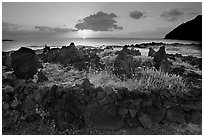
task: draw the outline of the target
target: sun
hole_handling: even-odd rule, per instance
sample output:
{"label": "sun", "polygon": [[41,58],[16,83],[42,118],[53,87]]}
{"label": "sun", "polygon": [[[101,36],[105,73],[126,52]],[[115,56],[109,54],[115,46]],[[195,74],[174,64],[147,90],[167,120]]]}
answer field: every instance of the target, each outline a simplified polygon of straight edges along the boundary
{"label": "sun", "polygon": [[78,30],[79,37],[83,38],[84,39],[85,39],[91,36],[92,31],[90,30],[80,30],[79,32]]}

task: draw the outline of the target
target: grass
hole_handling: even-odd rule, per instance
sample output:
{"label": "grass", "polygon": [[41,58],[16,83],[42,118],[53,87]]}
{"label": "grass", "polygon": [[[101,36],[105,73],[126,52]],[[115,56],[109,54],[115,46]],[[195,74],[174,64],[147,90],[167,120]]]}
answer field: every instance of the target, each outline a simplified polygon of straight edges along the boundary
{"label": "grass", "polygon": [[48,63],[44,63],[43,65],[44,69],[42,70],[45,75],[49,80],[45,82],[39,84],[42,84],[48,86],[52,86],[54,84],[64,86],[62,85],[68,86],[68,85],[72,86],[76,84],[81,84],[83,80],[86,77],[86,73],[83,71],[78,71],[78,70],[74,68],[69,66],[67,67],[63,67],[62,65],[58,64]]}
{"label": "grass", "polygon": [[185,93],[183,92],[187,92],[187,88],[185,82],[182,78],[182,77],[161,72],[154,69],[150,69],[146,68],[147,69],[142,69],[136,73],[136,74],[133,78],[124,80],[123,81],[109,71],[105,71],[95,72],[93,71],[89,72],[88,77],[91,82],[95,85],[95,87],[103,86],[120,87],[125,87],[129,89],[130,90],[137,89],[141,91],[143,91],[149,89],[149,90],[156,89],[167,89],[176,93],[180,92]]}
{"label": "grass", "polygon": [[[133,78],[129,79],[122,80],[111,72],[110,68],[102,71],[97,71],[93,69],[90,69],[89,72],[81,71],[79,71],[73,68],[65,67],[64,67],[59,64],[56,64],[49,63],[45,64],[42,65],[44,65],[44,69],[43,71],[48,78],[50,80],[42,84],[49,86],[54,84],[59,85],[71,85],[80,84],[82,83],[84,78],[88,78],[89,79],[91,83],[93,83],[95,87],[100,87],[110,86],[116,88],[121,87],[125,87],[129,89],[129,90],[133,90],[136,89],[142,91],[146,90],[163,89],[167,89],[172,92],[177,93],[184,93],[188,91],[188,88],[185,82],[181,76],[174,75],[155,70],[156,69],[146,68],[141,68],[143,69],[137,71]],[[150,58],[135,57],[135,60],[139,60],[138,62],[152,61],[151,60]],[[108,55],[109,59],[113,60],[113,58]]]}

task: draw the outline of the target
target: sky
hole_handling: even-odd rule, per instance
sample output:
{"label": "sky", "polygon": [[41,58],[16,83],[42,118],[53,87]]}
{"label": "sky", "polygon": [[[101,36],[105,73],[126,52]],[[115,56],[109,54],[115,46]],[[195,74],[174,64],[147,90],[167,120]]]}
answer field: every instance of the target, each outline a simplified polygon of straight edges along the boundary
{"label": "sky", "polygon": [[28,2],[15,2],[2,2],[2,35],[3,39],[40,39],[51,38],[55,39],[66,38],[164,38],[165,34],[166,34],[179,25],[198,16],[196,15],[202,14],[202,2],[197,2],[192,3],[190,2],[174,2],[170,3],[166,2],[126,2],[95,2],[97,3],[89,2],[75,2],[77,3],[69,2],[34,2],[36,3]]}

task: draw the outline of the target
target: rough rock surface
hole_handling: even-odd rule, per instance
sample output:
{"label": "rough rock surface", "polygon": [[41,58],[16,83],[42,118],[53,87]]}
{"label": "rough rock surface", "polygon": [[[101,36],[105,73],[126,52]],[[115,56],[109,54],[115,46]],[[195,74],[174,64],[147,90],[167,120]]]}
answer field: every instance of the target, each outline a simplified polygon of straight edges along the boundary
{"label": "rough rock surface", "polygon": [[22,79],[32,79],[34,74],[38,73],[37,72],[37,69],[39,66],[38,58],[34,51],[31,49],[23,47],[22,47],[17,51],[15,51],[15,52],[11,54],[12,61],[11,65],[17,78]]}
{"label": "rough rock surface", "polygon": [[159,69],[160,65],[161,65],[162,61],[167,59],[167,55],[165,51],[165,47],[164,46],[160,47],[160,49],[158,51],[158,53],[157,51],[153,59],[154,63],[156,69]]}
{"label": "rough rock surface", "polygon": [[93,104],[89,104],[86,109],[85,114],[85,119],[87,126],[91,127],[95,129],[115,130],[120,129],[121,129],[124,124],[116,114],[116,106],[113,104],[106,106],[101,106],[100,104],[94,103]]}

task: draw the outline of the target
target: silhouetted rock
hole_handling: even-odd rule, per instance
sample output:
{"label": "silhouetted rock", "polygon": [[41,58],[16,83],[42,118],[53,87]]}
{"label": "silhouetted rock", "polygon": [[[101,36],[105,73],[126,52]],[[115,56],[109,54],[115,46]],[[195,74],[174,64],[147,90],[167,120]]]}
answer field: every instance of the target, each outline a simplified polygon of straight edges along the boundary
{"label": "silhouetted rock", "polygon": [[160,47],[160,48],[158,52],[157,51],[153,59],[154,63],[156,69],[159,69],[160,66],[162,61],[167,59],[167,55],[165,51],[165,46],[164,46]]}
{"label": "silhouetted rock", "polygon": [[149,49],[148,56],[153,57],[154,57],[156,53],[153,48],[150,47]]}
{"label": "silhouetted rock", "polygon": [[117,51],[116,54],[127,54],[135,56],[140,56],[141,54],[142,53],[138,50],[134,50],[132,47],[131,51],[129,48],[128,50],[128,45],[125,45],[121,51]]}
{"label": "silhouetted rock", "polygon": [[15,51],[15,52],[11,54],[12,61],[11,65],[17,78],[22,79],[32,79],[34,74],[38,73],[37,72],[37,69],[39,66],[38,58],[37,55],[36,55],[34,50],[28,48],[22,47],[17,51]]}
{"label": "silhouetted rock", "polygon": [[170,32],[165,36],[165,39],[172,39],[189,40],[194,40],[201,41],[202,39],[202,15],[198,15],[197,17],[192,20],[189,21],[180,25],[176,28]]}
{"label": "silhouetted rock", "polygon": [[47,54],[47,58],[48,62],[57,62],[58,55],[59,51],[59,48],[52,48],[52,50],[51,48]]}
{"label": "silhouetted rock", "polygon": [[60,63],[65,64],[66,63],[67,53],[67,47],[65,46],[61,46],[63,47],[59,50],[58,57],[57,57]]}
{"label": "silhouetted rock", "polygon": [[49,51],[50,50],[50,46],[49,48],[46,44],[45,47],[43,49],[43,53],[45,53]]}

